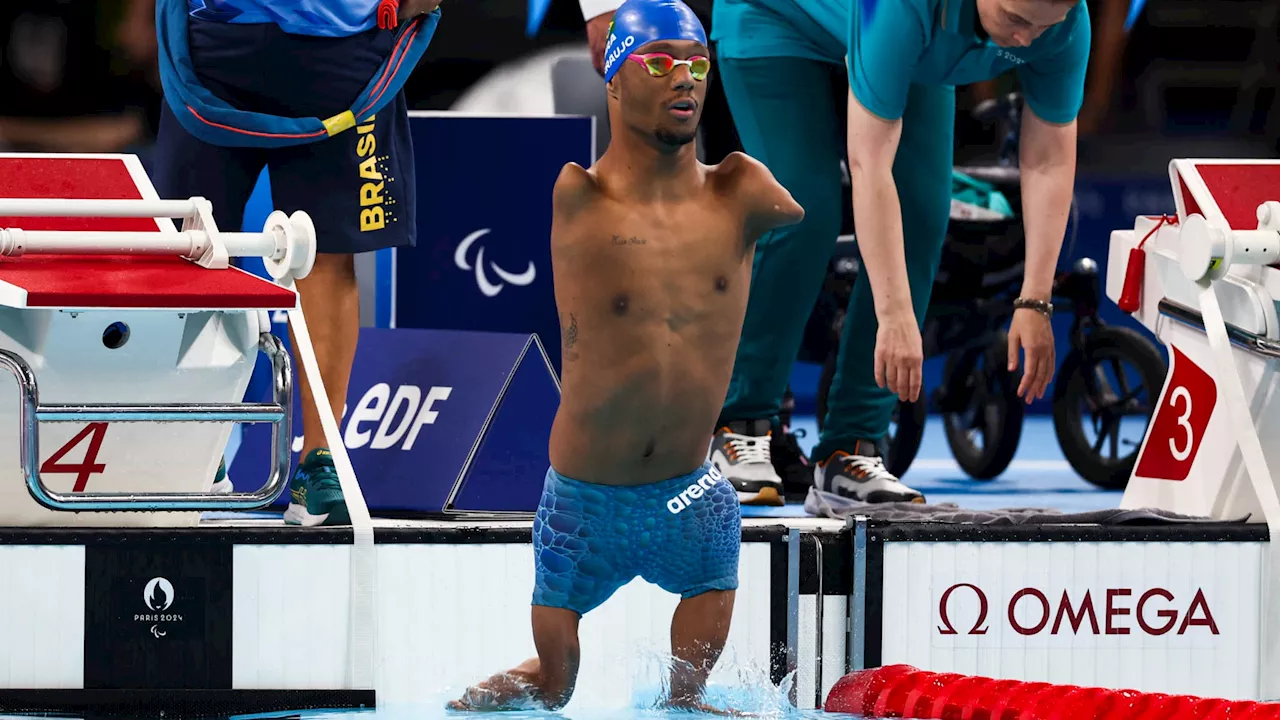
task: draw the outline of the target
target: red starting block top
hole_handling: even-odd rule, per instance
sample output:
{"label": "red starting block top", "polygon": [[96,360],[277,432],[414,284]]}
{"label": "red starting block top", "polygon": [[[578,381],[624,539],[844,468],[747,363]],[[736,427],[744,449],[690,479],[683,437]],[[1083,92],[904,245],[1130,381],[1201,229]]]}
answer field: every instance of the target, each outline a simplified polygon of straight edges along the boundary
{"label": "red starting block top", "polygon": [[[23,308],[289,309],[296,307],[296,293],[236,267],[217,270],[202,267],[180,257],[99,255],[37,255],[13,258],[0,257],[0,305]],[[0,154],[0,197],[42,199],[159,199],[139,160],[133,155],[68,155]],[[131,231],[152,232],[176,229],[171,219],[115,218],[0,217],[0,227],[39,231]]]}
{"label": "red starting block top", "polygon": [[1212,221],[1225,221],[1232,230],[1252,230],[1258,228],[1257,207],[1268,201],[1280,201],[1280,160],[1185,160],[1174,162],[1175,197],[1178,202],[1180,220],[1184,220],[1187,214],[1197,213]]}

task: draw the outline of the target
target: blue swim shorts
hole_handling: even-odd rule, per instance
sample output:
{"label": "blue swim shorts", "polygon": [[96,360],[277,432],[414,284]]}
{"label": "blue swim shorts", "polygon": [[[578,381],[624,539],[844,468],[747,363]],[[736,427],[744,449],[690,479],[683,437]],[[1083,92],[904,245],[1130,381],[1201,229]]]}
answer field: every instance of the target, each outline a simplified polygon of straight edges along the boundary
{"label": "blue swim shorts", "polygon": [[689,475],[639,486],[611,486],[570,479],[549,468],[533,527],[536,575],[533,605],[565,608],[583,615],[605,602],[615,591],[638,576],[684,599],[714,590],[735,590],[738,585],[738,568],[741,540],[741,510],[735,489],[709,461]]}

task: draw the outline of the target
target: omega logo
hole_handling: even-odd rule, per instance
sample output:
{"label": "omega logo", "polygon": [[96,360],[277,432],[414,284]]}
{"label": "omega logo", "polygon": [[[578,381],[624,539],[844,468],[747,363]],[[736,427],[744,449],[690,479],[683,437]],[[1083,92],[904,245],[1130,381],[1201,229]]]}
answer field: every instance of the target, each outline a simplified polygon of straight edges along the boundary
{"label": "omega logo", "polygon": [[[1163,588],[1145,589],[1132,606],[1127,599],[1135,594],[1133,588],[1109,588],[1105,590],[1105,604],[1097,608],[1091,590],[1086,590],[1078,602],[1073,602],[1068,590],[1063,589],[1056,605],[1038,588],[1025,587],[1014,592],[1005,605],[1003,614],[1009,628],[1021,635],[1057,634],[1130,635],[1135,624],[1141,633],[1150,636],[1161,636],[1176,630],[1176,635],[1185,635],[1191,628],[1205,627],[1211,635],[1221,635],[1202,588],[1198,588],[1189,602],[1179,602],[1173,593]],[[986,635],[990,627],[990,601],[986,592],[973,583],[960,583],[948,587],[939,598],[938,611],[941,623],[936,630],[942,635]],[[958,592],[975,595],[978,607],[976,617],[972,622],[962,621],[958,629],[952,616],[954,598]]]}

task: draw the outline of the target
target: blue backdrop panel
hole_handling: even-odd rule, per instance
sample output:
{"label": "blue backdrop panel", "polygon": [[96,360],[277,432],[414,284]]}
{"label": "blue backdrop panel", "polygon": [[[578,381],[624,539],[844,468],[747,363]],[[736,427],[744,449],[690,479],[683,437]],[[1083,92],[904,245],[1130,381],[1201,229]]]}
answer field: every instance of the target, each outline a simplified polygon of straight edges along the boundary
{"label": "blue backdrop panel", "polygon": [[590,166],[594,150],[594,119],[587,117],[480,117],[416,112],[411,120],[417,170],[419,228],[416,247],[394,249],[394,260],[378,262],[378,298],[392,298],[393,311],[379,307],[376,314],[398,328],[429,328],[537,334],[558,372],[560,367],[559,325],[555,306],[549,243],[554,182],[567,162]]}

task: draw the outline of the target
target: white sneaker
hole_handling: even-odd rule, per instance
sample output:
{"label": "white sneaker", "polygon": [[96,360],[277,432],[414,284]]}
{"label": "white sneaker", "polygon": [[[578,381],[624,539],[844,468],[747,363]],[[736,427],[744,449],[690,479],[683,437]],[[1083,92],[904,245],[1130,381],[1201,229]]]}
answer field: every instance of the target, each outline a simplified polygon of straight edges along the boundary
{"label": "white sneaker", "polygon": [[767,420],[735,421],[717,431],[711,443],[709,458],[713,464],[736,489],[740,504],[780,506],[785,504],[782,481],[773,465],[770,451],[771,439],[771,422]]}
{"label": "white sneaker", "polygon": [[873,443],[859,440],[852,454],[842,451],[837,451],[824,461],[817,463],[814,467],[814,486],[820,490],[865,503],[905,502],[925,503],[923,494],[905,485],[896,477],[887,471],[877,449]]}

